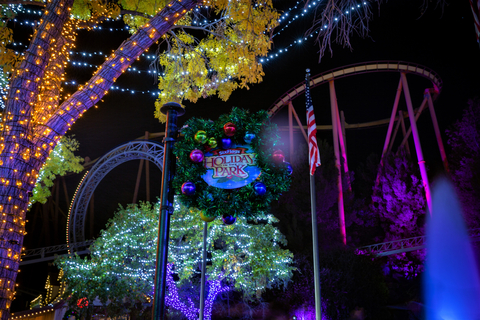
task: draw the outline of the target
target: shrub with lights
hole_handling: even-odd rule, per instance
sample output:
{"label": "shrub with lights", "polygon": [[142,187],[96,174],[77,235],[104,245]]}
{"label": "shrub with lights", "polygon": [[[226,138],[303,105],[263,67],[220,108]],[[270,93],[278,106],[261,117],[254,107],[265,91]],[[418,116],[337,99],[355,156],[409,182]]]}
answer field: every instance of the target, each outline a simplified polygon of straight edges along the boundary
{"label": "shrub with lights", "polygon": [[180,197],[180,201],[187,207],[198,209],[203,220],[208,221],[220,215],[226,224],[233,224],[237,217],[255,218],[257,215],[266,214],[272,201],[277,200],[282,193],[288,190],[290,183],[291,165],[286,160],[281,148],[280,138],[275,124],[271,123],[266,111],[251,113],[245,110],[233,108],[230,114],[223,115],[216,121],[195,118],[189,119],[181,130],[184,139],[176,143],[174,151],[177,158],[177,167],[173,185]]}

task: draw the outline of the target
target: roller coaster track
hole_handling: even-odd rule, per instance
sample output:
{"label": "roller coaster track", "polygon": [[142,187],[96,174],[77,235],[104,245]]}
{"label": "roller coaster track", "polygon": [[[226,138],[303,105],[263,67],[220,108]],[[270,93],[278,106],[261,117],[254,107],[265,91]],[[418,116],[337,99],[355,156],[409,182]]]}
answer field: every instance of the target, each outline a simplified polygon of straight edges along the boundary
{"label": "roller coaster track", "polygon": [[[443,83],[438,74],[428,67],[415,63],[399,61],[375,61],[373,62],[366,62],[354,64],[327,71],[311,77],[310,88],[313,88],[322,84],[327,83],[331,80],[334,80],[346,77],[360,74],[380,72],[394,72],[414,74],[430,80],[432,83],[432,87],[436,88],[437,94],[442,90]],[[305,89],[305,83],[301,82],[289,90],[284,94],[269,108],[268,113],[272,118],[281,109],[297,97],[303,94]]]}

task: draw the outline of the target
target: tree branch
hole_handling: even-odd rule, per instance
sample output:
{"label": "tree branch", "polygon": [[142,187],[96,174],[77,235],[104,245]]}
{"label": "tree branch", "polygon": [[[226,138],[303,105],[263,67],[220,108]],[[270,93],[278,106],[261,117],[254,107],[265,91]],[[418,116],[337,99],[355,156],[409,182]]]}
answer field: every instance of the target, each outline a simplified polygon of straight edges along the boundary
{"label": "tree branch", "polygon": [[[46,6],[44,2],[39,2],[32,0],[0,0],[0,5],[18,4],[19,5],[29,5],[36,6],[44,8]],[[150,19],[154,17],[152,16],[138,11],[121,9],[120,14],[121,15],[125,15],[127,14],[135,16],[141,16]]]}

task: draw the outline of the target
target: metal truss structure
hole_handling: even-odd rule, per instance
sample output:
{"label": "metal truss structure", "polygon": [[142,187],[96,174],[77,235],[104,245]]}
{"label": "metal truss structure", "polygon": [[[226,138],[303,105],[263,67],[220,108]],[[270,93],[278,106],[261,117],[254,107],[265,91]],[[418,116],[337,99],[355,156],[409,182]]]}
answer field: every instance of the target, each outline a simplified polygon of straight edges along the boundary
{"label": "metal truss structure", "polygon": [[96,188],[100,182],[112,169],[125,162],[132,160],[143,160],[153,162],[159,169],[163,171],[163,158],[164,150],[163,146],[156,142],[147,140],[141,141],[136,140],[126,143],[110,151],[97,161],[90,171],[87,172],[77,189],[72,201],[69,212],[67,224],[67,245],[70,252],[77,251],[83,249],[77,245],[85,242],[85,223],[87,212],[89,202]]}
{"label": "metal truss structure", "polygon": [[[54,260],[58,256],[68,254],[69,244],[61,244],[63,245],[58,245],[40,248],[27,250],[22,253],[22,260],[20,261],[20,265],[25,265],[37,263],[45,261]],[[77,248],[76,254],[84,254],[90,252],[88,248],[92,243],[93,245],[94,240],[87,240],[79,243],[75,243],[74,247]]]}
{"label": "metal truss structure", "polygon": [[[381,243],[371,245],[358,248],[356,251],[357,254],[369,254],[379,256],[385,256],[418,250],[425,248],[426,237],[424,236],[410,238],[397,240]],[[480,241],[480,229],[472,229],[468,231],[472,242],[476,241]]]}

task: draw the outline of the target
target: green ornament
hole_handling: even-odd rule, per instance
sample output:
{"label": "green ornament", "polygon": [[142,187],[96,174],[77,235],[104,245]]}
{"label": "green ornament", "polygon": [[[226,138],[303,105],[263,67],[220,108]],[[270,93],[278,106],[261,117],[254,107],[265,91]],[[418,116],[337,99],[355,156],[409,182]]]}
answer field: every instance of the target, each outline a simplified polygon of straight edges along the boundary
{"label": "green ornament", "polygon": [[208,145],[212,148],[216,148],[217,146],[217,140],[213,137],[212,137],[208,139]]}
{"label": "green ornament", "polygon": [[199,214],[201,219],[206,222],[211,222],[216,219],[214,218],[216,217],[213,217],[205,216],[203,211],[199,210],[200,214]]}
{"label": "green ornament", "polygon": [[206,132],[204,130],[200,130],[198,131],[197,131],[194,137],[194,139],[197,143],[202,144],[203,144],[208,140]]}

